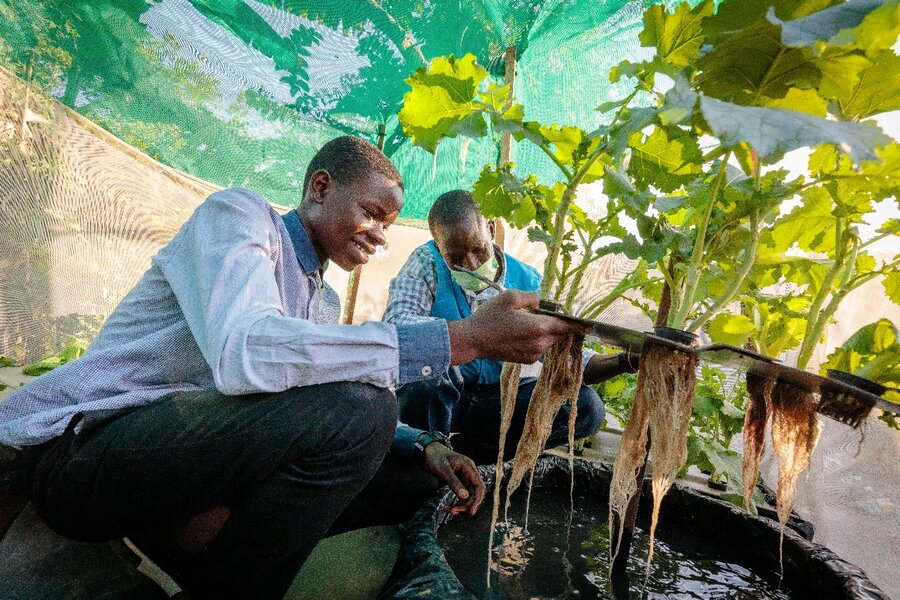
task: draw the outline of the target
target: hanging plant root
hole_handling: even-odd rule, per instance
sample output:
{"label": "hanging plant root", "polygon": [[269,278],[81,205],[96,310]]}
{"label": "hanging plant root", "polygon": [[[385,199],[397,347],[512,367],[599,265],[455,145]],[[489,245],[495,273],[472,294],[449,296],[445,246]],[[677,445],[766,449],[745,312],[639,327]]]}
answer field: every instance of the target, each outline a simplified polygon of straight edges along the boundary
{"label": "hanging plant root", "polygon": [[582,378],[582,367],[581,358],[584,335],[570,335],[561,339],[547,351],[541,373],[536,384],[529,403],[522,435],[518,443],[506,494],[505,508],[508,508],[511,496],[520,485],[526,473],[532,470],[550,435],[553,422],[561,406],[568,400],[575,405]]}
{"label": "hanging plant root", "polygon": [[502,368],[500,377],[501,393],[501,412],[497,462],[495,469],[496,479],[493,492],[493,500],[488,548],[487,588],[491,588],[491,572],[494,568],[493,553],[493,541],[499,514],[500,492],[503,475],[503,465],[505,442],[514,412],[521,374],[521,364],[505,362]]}
{"label": "hanging plant root", "polygon": [[816,415],[817,402],[814,394],[778,380],[773,387],[771,400],[772,416],[772,425],[771,432],[773,448],[779,463],[778,482],[776,492],[776,505],[783,539],[784,527],[789,517],[795,501],[795,482],[800,473],[808,467],[811,455],[817,443],[821,430],[821,426]]}
{"label": "hanging plant root", "polygon": [[692,408],[698,358],[696,354],[675,350],[661,344],[647,344],[642,355],[634,404],[623,434],[619,451],[614,464],[610,495],[610,531],[613,536],[610,546],[612,565],[623,545],[623,534],[626,528],[625,517],[629,504],[639,492],[637,477],[647,457],[647,441],[649,436],[649,455],[652,465],[653,512],[651,519],[651,543],[648,561],[652,560],[654,534],[661,502],[687,457],[687,436]]}
{"label": "hanging plant root", "polygon": [[657,352],[651,351],[651,356],[647,361],[647,384],[644,389],[649,404],[650,424],[650,457],[652,468],[653,509],[651,518],[650,545],[647,562],[648,568],[653,556],[655,534],[661,502],[671,487],[680,469],[687,459],[687,441],[696,381],[696,371],[699,360],[696,354],[669,350],[661,346]]}
{"label": "hanging plant root", "polygon": [[759,471],[759,466],[765,443],[765,435],[772,399],[772,393],[776,380],[769,378],[764,378],[747,372],[746,379],[746,385],[748,393],[748,400],[743,429],[743,447],[742,474],[744,501],[746,510],[750,512],[753,493],[755,489]]}

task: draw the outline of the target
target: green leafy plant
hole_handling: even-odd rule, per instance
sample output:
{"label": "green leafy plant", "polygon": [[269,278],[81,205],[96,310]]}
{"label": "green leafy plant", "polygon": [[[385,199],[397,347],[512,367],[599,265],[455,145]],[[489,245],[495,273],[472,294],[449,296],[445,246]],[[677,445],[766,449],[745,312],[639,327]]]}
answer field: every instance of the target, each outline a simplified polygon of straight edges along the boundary
{"label": "green leafy plant", "polygon": [[[882,319],[861,328],[831,353],[821,367],[822,374],[826,374],[829,369],[841,371],[855,375],[883,385],[888,388],[884,396],[887,400],[900,404],[900,338],[896,327],[889,319]],[[894,429],[900,429],[900,425],[895,416],[889,413],[883,413],[879,418]]]}
{"label": "green leafy plant", "polygon": [[[900,290],[895,259],[879,265],[865,250],[877,240],[862,240],[857,230],[877,201],[895,197],[900,168],[896,143],[867,118],[900,107],[900,84],[895,76],[881,88],[880,79],[896,71],[897,0],[878,4],[857,0],[834,5],[828,0],[794,3],[771,0],[707,2],[646,9],[640,41],[656,52],[649,61],[620,63],[610,72],[610,81],[632,85],[623,98],[599,105],[604,120],[594,130],[525,120],[525,108],[510,99],[510,90],[490,80],[473,56],[437,58],[411,76],[399,119],[413,142],[432,151],[448,136],[480,137],[499,131],[538,148],[557,169],[557,181],[540,181],[535,175],[516,173],[513,163],[485,167],[473,190],[486,217],[501,217],[547,246],[541,295],[570,309],[588,265],[603,255],[616,252],[638,260],[638,267],[609,297],[579,311],[591,317],[633,288],[648,301],[633,300],[656,324],[709,335],[715,340],[742,345],[754,339],[772,353],[800,344],[801,368],[848,291],[883,274],[889,294]],[[648,450],[653,461],[654,513],[686,456],[726,474],[734,468],[716,462],[727,448],[732,415],[700,387],[695,401],[696,357],[652,344],[644,348],[635,399],[625,427],[610,492],[614,566],[622,538],[624,516],[638,489],[635,480]],[[579,185],[600,180],[608,200],[604,216],[591,219],[576,201]],[[777,164],[788,151],[813,148],[807,173],[793,178]],[[880,239],[898,235],[893,221],[880,232]],[[786,293],[772,293],[775,284],[794,284]],[[689,424],[694,411],[701,412],[700,428]],[[795,210],[783,210],[787,200],[800,200]],[[743,312],[730,306],[746,299]]]}
{"label": "green leafy plant", "polygon": [[[726,2],[716,15],[711,1],[692,8],[683,3],[671,14],[658,5],[647,10],[640,40],[657,51],[654,59],[640,63],[623,62],[611,71],[613,82],[628,76],[635,86],[625,98],[599,106],[610,120],[592,131],[524,120],[525,108],[509,100],[509,90],[493,81],[473,57],[439,57],[411,76],[399,119],[413,142],[433,151],[442,139],[459,135],[481,137],[493,129],[534,145],[559,169],[559,181],[546,182],[514,173],[514,165],[486,166],[473,191],[487,217],[503,217],[516,227],[528,228],[530,238],[548,246],[541,297],[562,301],[569,309],[587,265],[605,253],[621,252],[640,261],[636,270],[598,305],[582,308],[584,316],[592,316],[636,286],[656,301],[661,298],[663,281],[668,283],[670,309],[663,324],[696,332],[712,321],[711,333],[722,339],[735,330],[746,341],[750,327],[746,317],[714,318],[746,291],[764,233],[770,232],[783,201],[814,187],[802,178],[788,179],[786,170],[764,170],[790,150],[820,144],[840,144],[856,162],[880,159],[875,147],[891,142],[874,125],[851,122],[880,112],[868,106],[864,111],[849,99],[870,89],[859,79],[872,64],[867,52],[883,59],[885,39],[874,41],[869,16],[862,20],[862,34],[831,52],[794,45],[802,19],[779,26],[771,22],[761,4],[749,8]],[[600,179],[609,198],[605,216],[592,220],[576,202],[578,185]],[[897,170],[879,161],[863,166],[869,181],[885,192]],[[735,81],[731,71],[750,63],[758,78],[749,84]],[[857,79],[847,76],[834,83],[835,62],[857,67]],[[830,145],[820,151],[840,158],[844,176],[853,163]],[[825,118],[829,100],[848,122]],[[798,73],[779,80],[772,75],[795,65]],[[624,216],[634,219],[640,238],[625,229]],[[811,18],[794,10],[780,16]],[[653,304],[642,304],[645,310],[656,312]],[[755,48],[736,57],[735,50]],[[833,76],[823,81],[824,70]],[[611,237],[619,241],[600,244]]]}
{"label": "green leafy plant", "polygon": [[23,374],[31,376],[40,376],[66,363],[76,359],[83,355],[89,344],[79,339],[72,338],[67,346],[59,352],[43,358],[22,368]]}
{"label": "green leafy plant", "polygon": [[[868,251],[871,246],[884,239],[896,239],[900,231],[900,221],[890,220],[873,236],[863,240],[858,227],[874,212],[874,204],[880,200],[893,198],[900,183],[900,146],[895,142],[877,150],[883,161],[861,163],[857,169],[831,146],[821,147],[811,154],[809,162],[811,177],[802,194],[803,203],[782,215],[764,235],[755,275],[755,285],[760,288],[775,284],[788,284],[792,291],[779,297],[766,298],[760,295],[748,301],[754,305],[761,326],[754,340],[758,349],[773,356],[798,344],[797,368],[806,368],[840,304],[849,293],[872,280],[882,276],[885,293],[894,303],[900,303],[900,253],[880,261]],[[771,346],[771,332],[766,329],[780,319],[782,323],[780,335],[785,341]]]}

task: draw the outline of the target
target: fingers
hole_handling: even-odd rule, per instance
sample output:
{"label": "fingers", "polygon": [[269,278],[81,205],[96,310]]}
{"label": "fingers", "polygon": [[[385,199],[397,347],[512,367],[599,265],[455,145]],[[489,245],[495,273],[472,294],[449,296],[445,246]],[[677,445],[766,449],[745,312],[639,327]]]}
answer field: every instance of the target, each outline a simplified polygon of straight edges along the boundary
{"label": "fingers", "polygon": [[592,329],[583,325],[575,321],[544,315],[531,315],[532,318],[539,320],[542,328],[548,333],[560,337],[570,334],[587,333]]}
{"label": "fingers", "polygon": [[486,487],[473,461],[466,456],[458,455],[464,461],[459,471],[460,478],[465,481],[466,486],[470,491],[470,499],[467,503],[469,516],[474,516],[481,505],[486,495]]}
{"label": "fingers", "polygon": [[534,293],[515,290],[508,290],[498,295],[498,299],[502,299],[502,301],[512,308],[520,309],[535,308],[539,307],[539,297]]}
{"label": "fingers", "polygon": [[451,342],[451,360],[453,364],[461,364],[477,357],[523,363],[530,363],[539,359],[548,348],[564,336],[586,332],[585,327],[577,322],[546,315],[534,314],[524,309],[538,306],[539,300],[536,294],[514,290],[508,290],[486,302],[470,317],[452,327],[448,325]]}
{"label": "fingers", "polygon": [[451,506],[444,509],[451,514],[455,515],[463,512],[467,512],[474,497],[457,477],[449,463],[446,463],[441,470],[440,477],[444,483],[448,485],[455,494],[458,500]]}
{"label": "fingers", "polygon": [[443,458],[434,470],[437,477],[451,488],[459,500],[453,505],[444,509],[454,515],[465,513],[474,516],[484,500],[486,493],[486,488],[473,461],[463,455],[448,449],[447,453],[441,453]]}

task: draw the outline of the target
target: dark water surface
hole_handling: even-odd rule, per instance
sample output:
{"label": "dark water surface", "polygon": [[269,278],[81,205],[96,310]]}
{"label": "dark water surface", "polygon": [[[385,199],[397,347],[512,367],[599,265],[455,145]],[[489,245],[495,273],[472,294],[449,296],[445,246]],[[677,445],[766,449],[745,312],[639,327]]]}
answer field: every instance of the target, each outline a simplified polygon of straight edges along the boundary
{"label": "dark water surface", "polygon": [[[520,599],[549,598],[612,598],[608,585],[609,547],[606,500],[576,495],[574,514],[568,527],[570,504],[567,490],[535,488],[531,501],[528,531],[524,532],[524,489],[514,500],[509,512],[512,522],[499,526],[495,539],[495,558],[502,548],[501,573],[492,572],[492,590],[486,593],[487,542],[491,506],[485,505],[475,518],[456,518],[438,531],[438,539],[449,563],[464,586],[478,597]],[[748,564],[747,551],[738,540],[728,546],[710,544],[700,532],[669,525],[661,519],[656,538],[653,563],[645,577],[649,537],[639,521],[628,567],[631,585],[631,598],[672,599],[790,599],[791,595],[778,587],[778,573],[755,573],[738,563]],[[711,521],[703,526],[716,527]]]}

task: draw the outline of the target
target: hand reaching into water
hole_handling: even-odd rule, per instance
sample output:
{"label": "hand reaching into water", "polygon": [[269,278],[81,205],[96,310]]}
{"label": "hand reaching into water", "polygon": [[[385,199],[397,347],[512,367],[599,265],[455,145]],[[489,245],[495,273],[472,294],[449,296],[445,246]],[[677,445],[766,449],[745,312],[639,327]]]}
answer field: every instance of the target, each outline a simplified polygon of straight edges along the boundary
{"label": "hand reaching into water", "polygon": [[475,515],[485,496],[485,485],[482,480],[475,464],[470,458],[456,452],[440,443],[431,443],[426,446],[424,452],[424,469],[444,484],[448,485],[456,495],[458,500],[453,506],[446,508],[449,513],[455,515],[465,512],[471,516]]}

